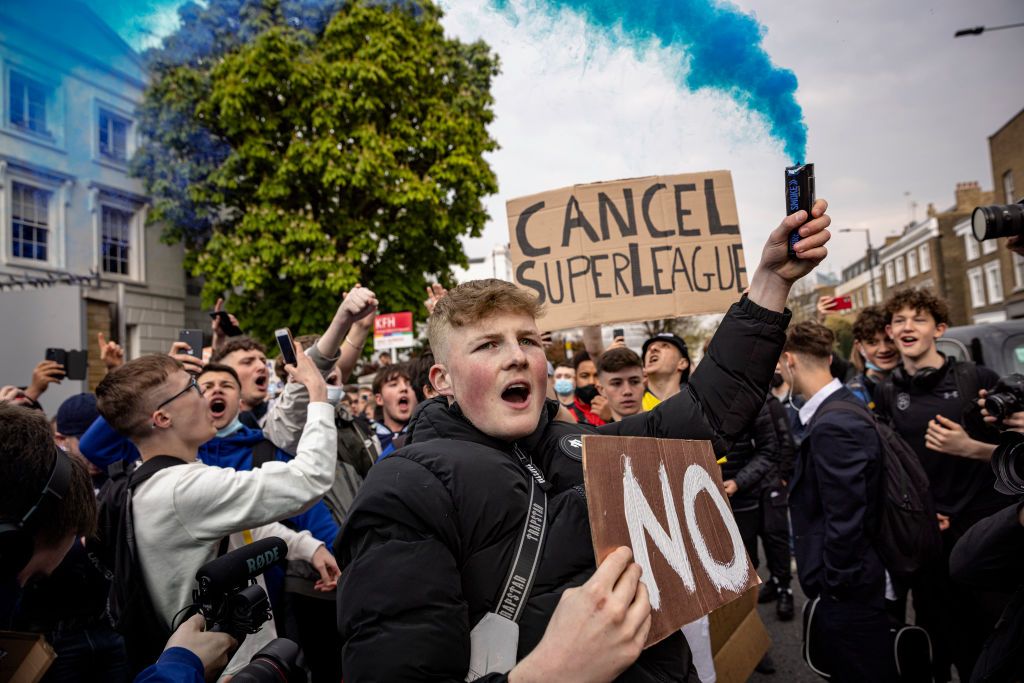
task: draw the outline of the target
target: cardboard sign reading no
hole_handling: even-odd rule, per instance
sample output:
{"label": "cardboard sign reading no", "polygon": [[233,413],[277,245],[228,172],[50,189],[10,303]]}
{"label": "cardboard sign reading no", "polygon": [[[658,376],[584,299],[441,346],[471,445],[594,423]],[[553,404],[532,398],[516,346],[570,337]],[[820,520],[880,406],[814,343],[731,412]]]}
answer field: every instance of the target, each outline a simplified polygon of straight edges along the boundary
{"label": "cardboard sign reading no", "polygon": [[652,626],[647,645],[656,643],[692,621],[737,598],[760,581],[748,557],[723,488],[720,471],[709,442],[668,439],[584,435],[583,439],[584,471],[593,542],[598,563],[619,546],[632,547],[635,561],[641,566],[653,610]]}
{"label": "cardboard sign reading no", "polygon": [[729,171],[711,171],[681,175],[649,177],[573,186],[508,201],[507,208],[515,283],[536,293],[547,313],[538,323],[543,330],[593,324],[627,322],[725,311],[738,297],[747,284],[733,184]]}

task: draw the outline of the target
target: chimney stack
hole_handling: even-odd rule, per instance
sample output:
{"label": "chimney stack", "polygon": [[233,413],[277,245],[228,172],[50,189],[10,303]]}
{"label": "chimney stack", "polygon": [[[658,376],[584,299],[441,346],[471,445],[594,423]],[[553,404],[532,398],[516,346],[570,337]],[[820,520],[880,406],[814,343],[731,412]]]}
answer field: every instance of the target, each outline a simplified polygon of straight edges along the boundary
{"label": "chimney stack", "polygon": [[975,207],[983,204],[983,194],[978,181],[967,181],[957,183],[955,196],[956,200],[955,211],[958,213],[970,213]]}

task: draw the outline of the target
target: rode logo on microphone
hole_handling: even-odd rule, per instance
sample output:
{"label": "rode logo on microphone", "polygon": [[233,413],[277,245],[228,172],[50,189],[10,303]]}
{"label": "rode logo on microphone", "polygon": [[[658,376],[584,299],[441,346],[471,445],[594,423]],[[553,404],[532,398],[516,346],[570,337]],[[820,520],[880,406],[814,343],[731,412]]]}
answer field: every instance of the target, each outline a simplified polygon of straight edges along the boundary
{"label": "rode logo on microphone", "polygon": [[256,557],[246,559],[247,570],[251,573],[256,573],[261,571],[272,564],[280,560],[280,555],[279,548],[275,547],[256,556]]}

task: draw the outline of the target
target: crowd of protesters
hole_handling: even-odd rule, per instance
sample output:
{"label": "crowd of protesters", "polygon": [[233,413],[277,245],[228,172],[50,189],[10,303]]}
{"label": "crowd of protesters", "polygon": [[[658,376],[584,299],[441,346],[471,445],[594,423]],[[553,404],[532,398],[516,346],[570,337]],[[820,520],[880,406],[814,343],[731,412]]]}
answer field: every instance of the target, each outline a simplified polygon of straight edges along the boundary
{"label": "crowd of protesters", "polygon": [[[696,363],[686,340],[670,332],[653,335],[636,354],[620,336],[602,349],[599,327],[588,330],[586,348],[553,365],[536,322],[542,311],[533,297],[503,280],[483,280],[427,291],[429,349],[401,363],[387,353],[362,361],[378,303],[371,288],[358,286],[344,296],[328,328],[295,338],[296,363],[268,359],[267,347],[247,336],[227,337],[216,317],[203,355],[179,341],[166,353],[127,360],[120,345],[99,336],[99,358],[108,371],[93,393],[71,397],[48,419],[37,400],[64,370],[50,360],[38,364],[27,387],[0,388],[0,629],[42,634],[58,655],[44,681],[200,681],[239,673],[265,645],[282,636],[302,647],[298,666],[310,680],[715,681],[706,618],[643,650],[652,618],[647,590],[627,548],[595,563],[577,434],[598,434],[708,440],[721,459],[723,486],[746,550],[757,568],[763,550],[767,573],[758,601],[773,604],[779,621],[794,621],[792,566],[810,603],[804,614],[804,658],[837,681],[937,680],[1013,680],[1024,672],[1015,592],[1024,581],[1024,515],[1017,501],[996,491],[990,460],[1000,432],[979,401],[1000,379],[989,369],[941,355],[935,343],[950,323],[947,304],[926,290],[905,290],[856,316],[852,362],[839,358],[833,333],[818,320],[790,326],[785,304],[791,285],[824,259],[829,219],[820,200],[812,215],[790,215],[770,236],[746,293],[730,308]],[[233,634],[209,630],[194,606],[197,570],[226,553],[272,536],[285,542],[288,561],[258,576],[274,618],[239,644]],[[887,477],[895,448],[928,478],[923,495],[935,552],[915,555],[912,571],[893,562]],[[496,614],[534,496],[544,499],[545,538],[514,623]],[[931,644],[917,652],[894,637],[910,620]],[[796,258],[787,254],[787,234],[800,229]],[[1024,416],[1013,415],[998,427],[1024,429]],[[768,654],[757,670],[775,671]]]}

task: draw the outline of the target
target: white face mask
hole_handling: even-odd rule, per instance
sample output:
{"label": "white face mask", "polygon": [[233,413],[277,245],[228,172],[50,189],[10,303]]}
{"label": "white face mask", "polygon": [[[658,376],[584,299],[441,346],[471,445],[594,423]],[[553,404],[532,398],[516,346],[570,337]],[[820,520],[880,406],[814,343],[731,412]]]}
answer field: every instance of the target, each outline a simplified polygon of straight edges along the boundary
{"label": "white face mask", "polygon": [[327,385],[327,401],[332,405],[338,405],[344,394],[344,386]]}
{"label": "white face mask", "polygon": [[237,415],[229,424],[217,431],[216,437],[220,438],[224,438],[232,434],[242,428],[242,424],[239,417]]}

